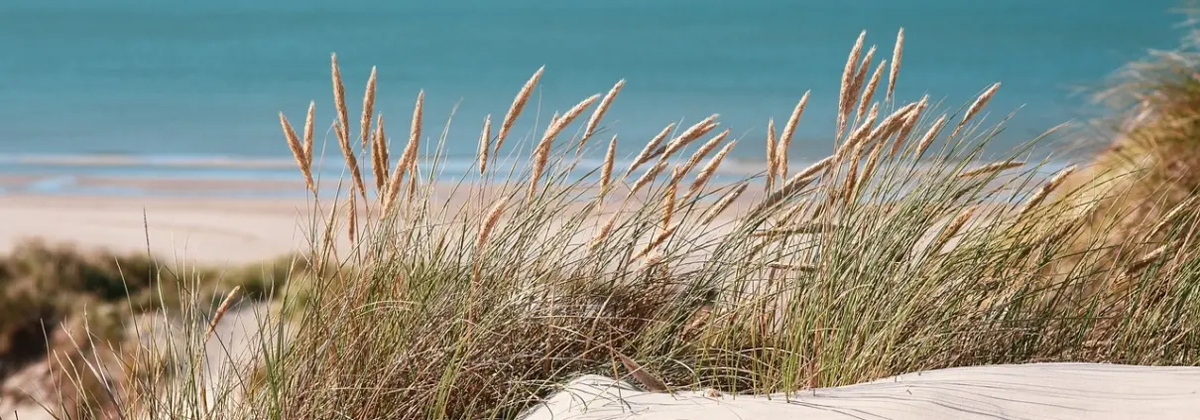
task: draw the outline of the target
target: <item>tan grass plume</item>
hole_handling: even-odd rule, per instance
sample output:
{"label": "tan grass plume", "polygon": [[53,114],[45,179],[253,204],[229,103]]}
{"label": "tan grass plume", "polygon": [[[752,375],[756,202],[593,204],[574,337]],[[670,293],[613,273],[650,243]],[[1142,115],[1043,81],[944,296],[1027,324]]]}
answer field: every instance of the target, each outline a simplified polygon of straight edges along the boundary
{"label": "tan grass plume", "polygon": [[373,174],[376,184],[376,192],[381,196],[385,193],[390,161],[383,116],[380,114],[377,118],[374,134],[371,145]]}
{"label": "tan grass plume", "polygon": [[749,184],[743,183],[733,191],[727,194],[705,212],[701,218],[703,224],[709,224],[726,211],[746,190]]}
{"label": "tan grass plume", "polygon": [[591,249],[595,250],[597,248],[601,245],[611,232],[612,228],[613,228],[617,218],[620,215],[621,211],[615,211],[608,219],[593,238],[591,242]]}
{"label": "tan grass plume", "polygon": [[671,225],[672,219],[676,210],[676,201],[678,189],[678,182],[671,182],[664,194],[663,203],[663,209],[661,222],[661,226],[665,229],[666,227]]}
{"label": "tan grass plume", "polygon": [[865,40],[866,32],[864,29],[860,34],[850,52],[841,79],[841,87],[839,93],[839,111],[837,119],[837,137],[841,138],[846,128],[850,111],[853,107],[854,95],[850,92],[850,88],[853,83],[863,44]]}
{"label": "tan grass plume", "polygon": [[581,150],[589,139],[594,133],[603,117],[625,84],[625,79],[620,79],[603,98],[585,125],[585,130],[580,142],[578,149]]}
{"label": "tan grass plume", "polygon": [[780,180],[787,178],[789,162],[788,154],[793,136],[803,114],[810,96],[811,91],[806,91],[798,102],[788,120],[776,144],[775,161],[777,173]]}
{"label": "tan grass plume", "polygon": [[337,60],[336,53],[331,58],[333,88],[335,100],[335,105],[338,115],[338,141],[354,186],[366,201],[366,191],[365,186],[355,153],[351,144],[348,123],[348,112],[346,107],[344,87]]}
{"label": "tan grass plume", "polygon": [[492,233],[508,203],[510,197],[504,197],[493,206],[486,215],[484,219],[477,237],[476,249],[478,253],[483,250],[491,233]]}
{"label": "tan grass plume", "polygon": [[599,97],[598,93],[587,98],[575,105],[560,117],[553,120],[536,147],[533,159],[534,161],[533,171],[531,176],[528,197],[532,198],[536,191],[540,178],[543,173],[548,162],[554,139],[576,118]]}
{"label": "tan grass plume", "polygon": [[414,109],[410,132],[409,140],[400,159],[391,175],[387,184],[387,193],[385,194],[382,214],[386,215],[400,195],[400,190],[407,172],[411,170],[415,164],[420,145],[421,125],[424,93],[422,89],[418,94]]}
{"label": "tan grass plume", "polygon": [[360,123],[361,134],[361,147],[366,150],[371,139],[370,133],[371,121],[373,114],[374,105],[376,94],[376,88],[377,68],[373,66],[368,80],[363,99],[363,106]]}
{"label": "tan grass plume", "polygon": [[765,188],[768,192],[772,189],[777,173],[776,142],[776,137],[775,126],[773,118],[769,118],[767,126],[766,149],[767,168],[766,175],[766,184]]}
{"label": "tan grass plume", "polygon": [[862,188],[874,175],[874,171],[878,166],[879,160],[885,145],[885,142],[876,142],[868,156],[867,160],[860,175],[858,180],[856,182],[856,188]]}
{"label": "tan grass plume", "polygon": [[903,52],[904,36],[905,35],[903,26],[901,27],[898,32],[895,43],[891,63],[885,100],[891,101],[895,90],[897,80],[900,69]]}
{"label": "tan grass plume", "polygon": [[958,178],[968,178],[980,175],[988,175],[999,172],[1024,166],[1027,163],[1023,161],[1003,161],[989,164],[979,167],[963,171],[956,176]]}
{"label": "tan grass plume", "polygon": [[716,135],[697,149],[672,177],[672,183],[679,182],[688,173],[693,169],[727,137],[730,133],[730,128],[723,131]]}
{"label": "tan grass plume", "polygon": [[315,101],[310,101],[310,105],[307,112],[306,121],[304,131],[303,148],[306,165],[310,168],[312,167],[313,157],[314,129],[315,105]]}
{"label": "tan grass plume", "polygon": [[656,156],[661,144],[675,127],[675,123],[670,123],[665,127],[654,137],[649,141],[634,159],[625,173],[624,177],[630,176],[633,171]]}
{"label": "tan grass plume", "polygon": [[501,146],[508,135],[513,125],[525,106],[527,102],[544,71],[545,66],[541,66],[527,81],[519,91],[501,123],[500,129],[495,140],[494,153],[498,154]]}
{"label": "tan grass plume", "polygon": [[660,233],[642,250],[636,255],[632,259],[636,260],[646,256],[666,242],[677,229],[679,225],[675,225],[666,228]]}
{"label": "tan grass plume", "polygon": [[923,113],[927,106],[928,95],[925,95],[909,113],[905,116],[901,126],[889,153],[889,158],[895,158],[906,143],[908,138],[919,122],[921,114]]}
{"label": "tan grass plume", "polygon": [[860,101],[859,115],[861,116],[866,108],[871,102],[877,89],[888,60],[882,60],[877,66],[862,93]]}
{"label": "tan grass plume", "polygon": [[736,140],[725,145],[717,154],[710,158],[708,162],[701,170],[691,185],[685,197],[685,201],[699,193],[715,173],[723,160],[736,144]]}
{"label": "tan grass plume", "polygon": [[935,239],[928,251],[931,255],[940,253],[953,237],[957,235],[974,214],[977,208],[975,206],[971,206],[960,212],[955,218],[951,220]]}
{"label": "tan grass plume", "polygon": [[358,223],[357,216],[358,212],[357,207],[357,199],[355,195],[351,194],[347,196],[348,200],[347,213],[347,237],[350,244],[355,244],[358,237]]}
{"label": "tan grass plume", "polygon": [[479,141],[478,161],[479,168],[479,172],[481,176],[485,174],[489,158],[491,127],[491,116],[489,113],[485,118]]}
{"label": "tan grass plume", "polygon": [[1053,177],[1036,193],[1025,202],[1019,213],[1019,217],[1023,217],[1029,213],[1040,204],[1072,174],[1078,169],[1074,164],[1061,170]]}
{"label": "tan grass plume", "polygon": [[314,182],[311,169],[302,144],[283,112],[279,112],[279,116],[282,129],[289,147],[293,154],[299,168],[305,179],[306,187],[309,191],[315,192]]}
{"label": "tan grass plume", "polygon": [[697,139],[703,136],[720,125],[714,121],[720,116],[717,114],[713,114],[708,117],[694,124],[685,130],[669,142],[664,148],[659,158],[665,160],[678,151]]}
{"label": "tan grass plume", "polygon": [[996,82],[983,92],[971,105],[967,110],[949,137],[955,137],[967,123],[978,114],[979,111],[982,110],[998,90],[1001,84]]}
{"label": "tan grass plume", "polygon": [[[852,96],[851,103],[857,103],[854,99],[859,97],[867,79],[867,75],[878,47],[873,45],[869,48],[857,70],[855,76],[849,89]],[[857,119],[861,119],[867,107],[870,103],[858,103]]]}
{"label": "tan grass plume", "polygon": [[837,155],[827,157],[813,164],[794,175],[777,190],[768,195],[748,213],[753,217],[760,214],[765,210],[775,206],[787,199],[790,196],[809,184],[816,179],[818,173],[824,170],[835,162]]}
{"label": "tan grass plume", "polygon": [[946,116],[942,114],[929,128],[923,136],[918,142],[913,154],[913,159],[918,159],[923,156],[926,151],[947,123]]}
{"label": "tan grass plume", "polygon": [[617,135],[614,135],[609,143],[602,168],[601,175],[601,195],[606,194],[610,186],[613,168],[615,161],[615,155],[618,137]]}

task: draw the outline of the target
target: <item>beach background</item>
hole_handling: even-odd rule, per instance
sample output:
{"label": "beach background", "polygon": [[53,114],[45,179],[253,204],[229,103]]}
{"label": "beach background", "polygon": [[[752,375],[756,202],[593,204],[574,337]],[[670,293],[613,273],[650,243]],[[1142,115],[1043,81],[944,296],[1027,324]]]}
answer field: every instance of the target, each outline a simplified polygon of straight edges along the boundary
{"label": "beach background", "polygon": [[[426,90],[427,136],[437,139],[437,128],[454,112],[446,137],[444,177],[455,178],[469,172],[483,115],[503,113],[521,83],[542,64],[547,68],[531,108],[542,122],[590,94],[606,91],[617,80],[627,78],[626,88],[605,119],[605,129],[622,136],[620,156],[630,155],[668,122],[683,120],[689,124],[714,112],[741,139],[723,169],[737,176],[761,172],[767,116],[785,121],[797,99],[811,88],[812,100],[791,146],[794,166],[830,152],[839,77],[852,39],[865,28],[886,59],[898,27],[905,27],[908,46],[896,96],[910,102],[925,94],[953,111],[996,80],[1004,85],[988,107],[992,123],[1017,112],[991,147],[1002,151],[1066,121],[1085,121],[1088,97],[1079,90],[1098,86],[1108,74],[1151,48],[1172,48],[1182,33],[1174,1],[1091,0],[974,2],[857,0],[838,2],[770,0],[615,0],[600,2],[485,1],[281,0],[174,2],[135,0],[0,1],[0,185],[5,195],[179,196],[302,198],[299,177],[280,133],[277,112],[301,118],[310,99],[318,102],[318,141],[334,116],[329,104],[329,53],[337,52],[350,96],[359,95],[373,64],[380,73],[376,110],[387,112],[393,133],[403,133],[417,91]],[[529,142],[507,142],[505,156],[528,154]],[[536,118],[521,119],[513,133],[527,138]],[[334,158],[325,176],[341,176],[341,158]]]}

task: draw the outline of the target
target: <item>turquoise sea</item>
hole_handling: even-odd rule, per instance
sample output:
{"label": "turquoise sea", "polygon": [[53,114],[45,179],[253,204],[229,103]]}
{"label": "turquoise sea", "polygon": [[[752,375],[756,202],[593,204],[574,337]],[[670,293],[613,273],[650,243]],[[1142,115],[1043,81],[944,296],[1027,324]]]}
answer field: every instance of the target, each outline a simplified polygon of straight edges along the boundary
{"label": "turquoise sea", "polygon": [[370,66],[379,66],[379,105],[398,144],[403,142],[417,91],[426,90],[426,133],[435,138],[456,105],[445,148],[451,160],[447,174],[463,173],[473,156],[483,115],[504,113],[518,88],[539,66],[547,66],[540,89],[516,133],[527,134],[538,112],[543,125],[550,115],[625,78],[628,83],[606,119],[606,129],[621,134],[621,153],[635,153],[652,134],[671,121],[691,122],[715,112],[741,141],[734,155],[745,163],[761,160],[767,117],[784,120],[805,89],[814,92],[792,152],[794,161],[821,157],[830,150],[840,73],[850,46],[863,28],[883,59],[889,58],[897,29],[904,26],[907,38],[897,96],[912,101],[927,93],[953,110],[997,80],[1004,85],[989,107],[991,121],[1018,110],[996,146],[1011,146],[1080,115],[1087,98],[1077,90],[1099,85],[1109,73],[1152,48],[1173,48],[1184,31],[1175,0],[1006,0],[1002,1],[888,0],[636,0],[574,1],[488,0],[208,0],[3,0],[0,11],[0,176],[53,176],[57,181],[7,187],[7,191],[68,189],[74,176],[294,178],[276,114],[282,110],[298,125],[310,100],[317,100],[319,128],[333,120],[328,54],[338,53],[354,115]]}

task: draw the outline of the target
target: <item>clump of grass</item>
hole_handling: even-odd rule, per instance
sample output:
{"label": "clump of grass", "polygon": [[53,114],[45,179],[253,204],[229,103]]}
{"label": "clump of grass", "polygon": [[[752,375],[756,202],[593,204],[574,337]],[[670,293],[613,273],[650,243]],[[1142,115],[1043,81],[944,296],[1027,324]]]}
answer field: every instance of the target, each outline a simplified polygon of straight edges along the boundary
{"label": "clump of grass", "polygon": [[[1098,215],[1124,222],[1132,199],[1088,199],[1086,184],[1107,178],[1083,170],[1047,180],[1037,175],[1038,165],[1018,165],[1021,148],[993,164],[977,160],[996,129],[981,121],[985,106],[999,91],[998,83],[985,88],[960,115],[940,114],[923,99],[905,103],[893,94],[904,32],[896,41],[885,95],[875,95],[885,65],[873,63],[875,46],[864,55],[865,31],[852,47],[842,78],[833,154],[789,176],[787,146],[808,97],[803,93],[778,139],[769,133],[765,195],[744,194],[756,179],[717,183],[709,179],[734,142],[713,114],[670,137],[674,124],[650,140],[622,176],[612,173],[612,142],[598,177],[571,175],[605,112],[595,110],[578,137],[561,137],[599,94],[552,119],[529,152],[532,161],[498,169],[494,158],[544,72],[540,68],[519,91],[495,138],[485,128],[475,171],[517,173],[516,181],[455,185],[468,200],[435,198],[433,181],[402,197],[396,180],[413,167],[422,137],[420,96],[403,156],[397,162],[375,216],[342,226],[337,210],[363,199],[351,147],[340,77],[335,63],[334,80],[339,137],[351,175],[351,193],[331,199],[313,194],[314,213],[334,215],[314,222],[312,261],[332,260],[342,268],[325,271],[305,292],[305,305],[287,308],[293,334],[285,344],[265,349],[244,403],[204,413],[210,418],[514,418],[564,380],[586,372],[630,377],[652,390],[708,387],[729,393],[795,392],[806,388],[843,385],[921,369],[980,364],[1058,360],[1167,364],[1198,364],[1196,247],[1190,237],[1191,166],[1174,167],[1157,152],[1163,138],[1177,139],[1178,125],[1157,125],[1155,140],[1120,147],[1153,157],[1136,166],[1155,168],[1159,176],[1124,182],[1142,192],[1135,203],[1156,202],[1160,190],[1177,199],[1153,212],[1135,211],[1137,220],[1153,220],[1160,241],[1152,251],[1128,253],[1131,263],[1105,258],[1113,252],[1142,246],[1139,235],[1103,235],[1117,245],[1090,240],[1109,229]],[[1164,85],[1171,100],[1155,104],[1163,115],[1184,115],[1200,93],[1189,81]],[[355,231],[349,256],[328,246],[345,228]],[[298,168],[310,179],[310,154],[297,153]],[[600,103],[615,108],[620,81]],[[1164,150],[1199,150],[1179,141]],[[714,150],[719,150],[697,173],[696,166]],[[296,136],[285,128],[285,136],[296,151]],[[1130,167],[1107,165],[1126,175]]]}
{"label": "clump of grass", "polygon": [[[29,240],[18,245],[9,255],[0,257],[0,380],[19,374],[42,381],[41,386],[50,388],[47,395],[62,399],[56,403],[41,400],[58,414],[70,418],[118,415],[127,401],[120,395],[128,376],[141,373],[130,369],[140,338],[138,332],[127,327],[136,320],[151,314],[182,321],[189,310],[201,315],[216,307],[217,298],[231,289],[241,289],[245,298],[262,301],[270,299],[291,279],[300,279],[306,271],[305,264],[292,257],[234,268],[194,267],[182,270],[166,266],[147,255],[125,255],[99,250],[83,250],[69,244],[51,244],[38,240]],[[21,390],[7,390],[18,393],[2,397],[22,399]]]}

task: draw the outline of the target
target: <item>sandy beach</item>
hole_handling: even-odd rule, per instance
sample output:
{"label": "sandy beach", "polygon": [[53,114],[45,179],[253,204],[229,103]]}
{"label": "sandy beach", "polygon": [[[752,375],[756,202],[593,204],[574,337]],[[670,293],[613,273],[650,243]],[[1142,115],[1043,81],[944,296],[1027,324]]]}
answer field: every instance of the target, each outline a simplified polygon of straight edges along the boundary
{"label": "sandy beach", "polygon": [[96,196],[0,195],[0,253],[6,253],[23,239],[38,238],[51,242],[69,242],[85,248],[100,247],[122,252],[144,253],[149,246],[150,253],[175,260],[216,264],[236,264],[269,258],[299,249],[306,244],[301,222],[308,219],[305,200],[299,199],[128,197]]}

